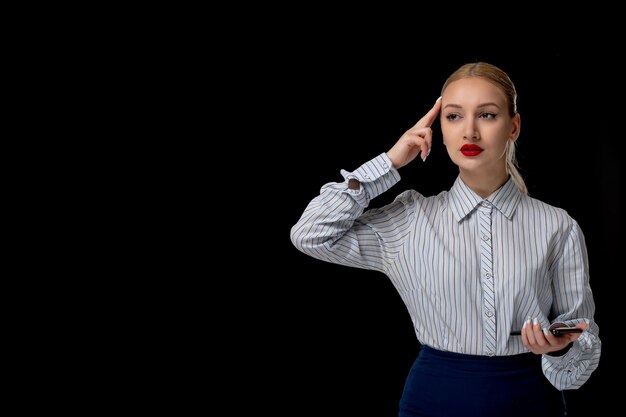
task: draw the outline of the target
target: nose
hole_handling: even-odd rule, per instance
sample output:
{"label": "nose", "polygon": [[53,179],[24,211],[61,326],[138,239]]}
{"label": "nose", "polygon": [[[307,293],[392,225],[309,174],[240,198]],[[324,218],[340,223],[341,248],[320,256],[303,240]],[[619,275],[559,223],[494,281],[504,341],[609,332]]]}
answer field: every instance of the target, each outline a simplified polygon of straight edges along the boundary
{"label": "nose", "polygon": [[480,136],[479,133],[476,128],[475,123],[471,120],[469,120],[466,124],[464,132],[464,139],[473,141],[478,140]]}

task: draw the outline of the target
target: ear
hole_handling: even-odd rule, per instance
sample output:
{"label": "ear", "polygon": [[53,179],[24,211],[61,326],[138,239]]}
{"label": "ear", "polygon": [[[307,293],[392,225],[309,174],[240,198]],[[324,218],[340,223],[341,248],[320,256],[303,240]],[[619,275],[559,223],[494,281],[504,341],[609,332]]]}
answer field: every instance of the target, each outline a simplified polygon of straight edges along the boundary
{"label": "ear", "polygon": [[514,142],[518,139],[520,133],[521,125],[521,117],[519,113],[517,113],[512,119],[512,124],[510,136],[510,140]]}

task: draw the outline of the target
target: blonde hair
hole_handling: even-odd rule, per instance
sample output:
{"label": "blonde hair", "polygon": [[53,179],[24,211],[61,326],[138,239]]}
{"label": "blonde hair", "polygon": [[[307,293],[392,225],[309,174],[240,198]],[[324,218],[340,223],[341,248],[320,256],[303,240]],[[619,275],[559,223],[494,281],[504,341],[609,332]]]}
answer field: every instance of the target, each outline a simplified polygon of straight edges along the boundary
{"label": "blonde hair", "polygon": [[[507,74],[499,68],[491,64],[483,62],[467,63],[462,66],[449,76],[442,87],[441,95],[449,84],[460,79],[476,77],[480,77],[500,88],[505,95],[507,100],[509,117],[514,117],[517,113],[517,95],[515,87],[513,83]],[[516,141],[509,141],[507,145],[505,153],[506,157],[506,171],[512,178],[514,182],[521,192],[528,194],[528,189],[519,171],[515,151]]]}

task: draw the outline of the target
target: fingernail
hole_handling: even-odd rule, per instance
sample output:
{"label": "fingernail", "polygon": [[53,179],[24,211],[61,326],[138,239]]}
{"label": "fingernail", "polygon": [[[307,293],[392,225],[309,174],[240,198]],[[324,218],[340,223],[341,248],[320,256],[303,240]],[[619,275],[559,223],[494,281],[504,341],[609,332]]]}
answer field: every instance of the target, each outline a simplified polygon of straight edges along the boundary
{"label": "fingernail", "polygon": [[538,320],[539,319],[535,318],[533,320],[533,325],[537,325],[538,324]]}
{"label": "fingernail", "polygon": [[548,333],[548,329],[546,328],[542,328],[544,335],[547,335]]}
{"label": "fingernail", "polygon": [[441,95],[436,101],[438,102],[439,101],[443,98],[442,97]]}
{"label": "fingernail", "polygon": [[426,156],[429,156],[431,152],[432,148],[432,147],[428,149]]}

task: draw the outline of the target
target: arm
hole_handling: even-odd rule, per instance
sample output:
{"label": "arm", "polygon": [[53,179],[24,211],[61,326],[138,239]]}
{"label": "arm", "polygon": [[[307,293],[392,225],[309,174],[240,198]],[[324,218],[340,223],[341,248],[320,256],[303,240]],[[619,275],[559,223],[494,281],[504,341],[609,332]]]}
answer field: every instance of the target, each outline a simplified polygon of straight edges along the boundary
{"label": "arm", "polygon": [[364,213],[371,200],[397,183],[400,178],[387,154],[383,153],[360,167],[353,172],[341,171],[345,181],[340,183],[327,183],[321,189],[320,194],[309,203],[301,217],[291,230],[291,239],[296,248],[306,254],[324,261],[356,267],[383,271],[385,259],[394,248],[394,236],[400,236],[406,233],[408,225],[406,208],[400,199],[385,207]]}
{"label": "arm", "polygon": [[[583,234],[575,220],[564,242],[563,247],[551,268],[554,298],[552,310],[554,314],[553,322],[561,322],[569,326],[574,326],[584,328],[584,332],[579,335],[566,335],[565,343],[571,343],[567,352],[556,352],[544,353],[542,357],[542,364],[543,372],[551,383],[560,390],[567,389],[576,389],[583,385],[598,366],[601,352],[601,343],[599,337],[599,326],[594,322],[595,304],[589,282],[588,256]],[[545,336],[549,343],[553,343],[556,338],[549,333]]]}
{"label": "arm", "polygon": [[306,254],[325,261],[384,272],[386,262],[398,252],[409,229],[409,217],[407,200],[410,196],[410,192],[405,192],[392,203],[385,207],[364,212],[372,199],[389,189],[400,179],[397,169],[411,162],[421,151],[424,162],[432,144],[432,131],[430,127],[436,118],[441,107],[440,97],[428,112],[411,128],[405,132],[391,149],[363,165],[353,172],[341,171],[345,181],[341,183],[328,183],[323,186],[319,195],[310,202],[299,220],[291,229],[291,240],[295,247]]}

